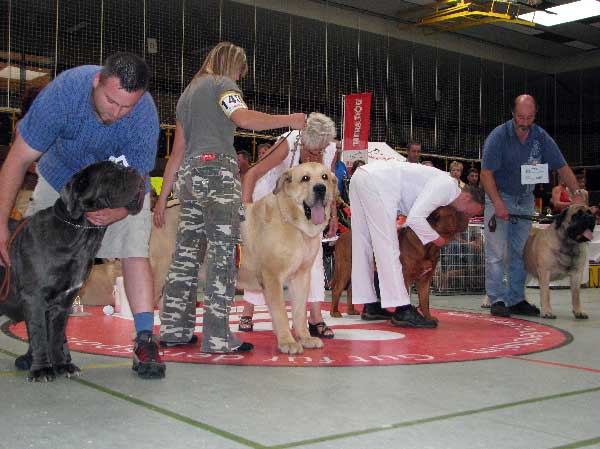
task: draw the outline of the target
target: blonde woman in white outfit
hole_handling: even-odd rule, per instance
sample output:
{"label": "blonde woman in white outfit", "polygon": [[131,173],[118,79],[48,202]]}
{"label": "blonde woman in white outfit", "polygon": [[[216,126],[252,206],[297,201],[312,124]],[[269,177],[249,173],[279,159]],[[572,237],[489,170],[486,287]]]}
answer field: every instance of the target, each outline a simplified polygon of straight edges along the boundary
{"label": "blonde woman in white outfit", "polygon": [[461,191],[455,180],[447,173],[431,167],[397,161],[378,161],[359,167],[354,174],[350,186],[350,202],[352,210],[352,273],[353,303],[358,304],[377,302],[373,281],[373,253],[377,265],[382,307],[397,307],[392,319],[392,324],[403,327],[436,327],[435,321],[425,319],[410,303],[410,297],[405,287],[400,260],[400,250],[397,234],[396,221],[398,213],[407,217],[405,226],[410,226],[424,245],[430,242],[442,247],[447,242],[426,221],[432,210],[448,204],[469,217],[482,213],[484,202],[483,191],[471,188]]}
{"label": "blonde woman in white outfit", "polygon": [[[269,153],[246,173],[242,186],[242,203],[249,203],[255,201],[272,192],[280,175],[289,168],[305,162],[319,162],[327,166],[334,172],[334,163],[336,152],[335,142],[336,132],[335,125],[331,119],[325,115],[318,113],[313,113],[308,116],[305,130],[301,132],[295,131],[282,135],[279,140],[275,143]],[[334,332],[325,324],[321,311],[321,304],[324,300],[324,274],[322,248],[321,246],[311,270],[311,282],[308,300],[310,313],[308,322],[311,335],[323,338],[334,338]],[[255,305],[265,304],[263,292],[246,290],[244,294],[245,304],[239,327],[240,331],[251,331],[253,327],[252,318]],[[332,213],[327,236],[334,236],[337,229],[337,215],[334,202],[332,206]]]}

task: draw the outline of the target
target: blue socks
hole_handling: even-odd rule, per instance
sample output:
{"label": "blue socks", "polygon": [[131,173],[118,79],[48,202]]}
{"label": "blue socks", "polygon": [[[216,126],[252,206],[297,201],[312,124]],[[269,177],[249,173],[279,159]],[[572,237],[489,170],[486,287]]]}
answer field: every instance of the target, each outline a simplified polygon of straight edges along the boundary
{"label": "blue socks", "polygon": [[142,332],[146,332],[151,334],[153,333],[154,317],[154,312],[143,312],[139,313],[133,314],[134,323],[137,334],[139,334]]}

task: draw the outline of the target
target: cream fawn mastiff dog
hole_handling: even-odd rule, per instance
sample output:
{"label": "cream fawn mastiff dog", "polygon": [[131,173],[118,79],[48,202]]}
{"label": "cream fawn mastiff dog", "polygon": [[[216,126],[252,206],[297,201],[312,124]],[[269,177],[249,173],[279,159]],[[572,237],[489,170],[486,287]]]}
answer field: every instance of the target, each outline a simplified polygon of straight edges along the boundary
{"label": "cream fawn mastiff dog", "polygon": [[542,318],[555,319],[550,303],[550,293],[549,282],[569,276],[572,300],[572,310],[576,319],[587,319],[588,315],[582,311],[580,301],[580,286],[582,279],[583,270],[587,269],[587,243],[593,239],[593,233],[595,225],[595,218],[587,206],[579,205],[571,205],[560,214],[552,225],[545,229],[532,228],[524,249],[525,266],[528,273],[539,280],[541,313]]}
{"label": "cream fawn mastiff dog", "polygon": [[[251,290],[262,290],[270,313],[280,352],[293,354],[302,353],[304,348],[323,348],[321,339],[310,336],[307,328],[306,305],[310,283],[310,270],[321,244],[322,234],[330,219],[331,204],[335,201],[337,181],[335,175],[321,163],[305,163],[285,171],[280,177],[273,192],[254,203],[247,205],[245,221],[240,225],[243,243],[241,264],[238,279],[238,287]],[[298,341],[294,339],[290,330],[283,294],[283,285],[288,282],[290,297],[293,301],[292,312],[293,325]]]}

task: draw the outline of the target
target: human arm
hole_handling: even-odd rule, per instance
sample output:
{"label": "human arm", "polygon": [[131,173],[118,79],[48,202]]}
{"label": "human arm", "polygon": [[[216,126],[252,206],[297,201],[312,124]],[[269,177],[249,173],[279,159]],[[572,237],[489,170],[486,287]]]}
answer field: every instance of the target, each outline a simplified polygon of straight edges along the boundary
{"label": "human arm", "polygon": [[264,158],[251,167],[246,173],[242,185],[242,204],[252,203],[252,197],[257,181],[270,170],[283,162],[289,153],[289,146],[286,139],[281,139],[280,141],[276,142],[270,150],[270,153]]}
{"label": "human arm", "polygon": [[[335,187],[336,192],[334,192],[332,201],[330,207],[331,208],[329,226],[326,235],[329,238],[333,237],[336,235],[338,227],[337,204],[337,182],[335,183],[336,189]],[[336,158],[334,157],[332,161],[330,169],[332,173],[335,173]]]}
{"label": "human arm", "polygon": [[89,222],[97,226],[107,226],[126,217],[129,212],[124,206],[120,208],[108,208],[95,211],[91,211],[84,214]]}
{"label": "human arm", "polygon": [[297,113],[286,115],[273,115],[249,109],[243,99],[242,94],[237,84],[227,77],[222,77],[217,81],[218,97],[218,104],[227,117],[239,127],[258,131],[285,127],[289,127],[293,129],[303,129],[305,125],[306,117],[304,113]]}
{"label": "human arm", "polygon": [[185,136],[180,122],[176,122],[175,135],[172,150],[164,171],[161,192],[155,206],[153,218],[154,224],[159,228],[163,226],[165,222],[164,215],[168,197],[172,191],[176,176],[185,155]]}
{"label": "human arm", "polygon": [[253,110],[240,108],[236,110],[231,114],[230,118],[238,127],[258,131],[287,127],[300,130],[304,128],[306,116],[302,113],[295,113],[287,115],[272,115]]}
{"label": "human arm", "polygon": [[485,169],[482,168],[480,175],[480,180],[481,184],[491,201],[494,206],[495,211],[495,215],[499,218],[504,220],[508,220],[509,214],[507,209],[500,195],[496,184],[493,170]]}
{"label": "human arm", "polygon": [[541,136],[543,140],[544,160],[548,165],[550,169],[557,170],[561,181],[566,185],[571,196],[571,203],[567,205],[574,204],[587,204],[587,192],[579,188],[578,182],[572,170],[567,163],[562,153],[553,138],[546,132],[542,130]]}
{"label": "human arm", "polygon": [[[587,204],[587,192],[583,191],[579,189],[579,185],[577,180],[571,168],[566,164],[559,168],[558,171],[561,180],[565,183],[570,191],[573,195],[572,199],[572,203],[568,203],[567,206],[573,203],[578,204]],[[553,194],[553,201],[554,199],[554,192]]]}
{"label": "human arm", "polygon": [[7,243],[10,237],[8,226],[8,220],[17,195],[22,185],[27,168],[43,154],[35,150],[28,145],[20,134],[13,144],[0,171],[0,264],[5,267],[10,265]]}
{"label": "human arm", "polygon": [[438,246],[443,246],[446,242],[432,227],[427,220],[430,214],[438,207],[449,204],[460,194],[460,190],[454,178],[445,175],[441,175],[428,181],[416,198],[407,215],[405,225],[410,227],[415,233],[424,245],[431,242]]}

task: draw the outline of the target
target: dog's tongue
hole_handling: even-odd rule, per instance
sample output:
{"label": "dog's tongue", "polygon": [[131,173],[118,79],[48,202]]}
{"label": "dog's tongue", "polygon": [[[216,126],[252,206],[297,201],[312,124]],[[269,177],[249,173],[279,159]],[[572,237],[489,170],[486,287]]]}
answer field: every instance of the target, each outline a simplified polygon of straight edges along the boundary
{"label": "dog's tongue", "polygon": [[594,240],[593,239],[593,232],[591,230],[587,229],[583,232],[583,236],[589,240],[590,241]]}
{"label": "dog's tongue", "polygon": [[316,225],[321,224],[325,221],[325,210],[323,206],[324,205],[316,205],[312,207],[311,208],[311,222]]}

